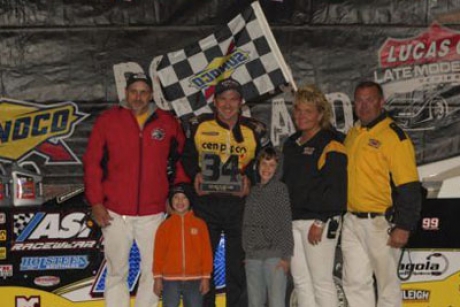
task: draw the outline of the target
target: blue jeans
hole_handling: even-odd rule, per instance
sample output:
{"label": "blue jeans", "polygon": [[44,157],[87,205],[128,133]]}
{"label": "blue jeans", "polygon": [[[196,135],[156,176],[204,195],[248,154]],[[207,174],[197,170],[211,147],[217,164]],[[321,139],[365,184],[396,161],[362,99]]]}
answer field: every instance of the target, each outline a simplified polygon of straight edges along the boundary
{"label": "blue jeans", "polygon": [[245,266],[247,283],[248,299],[248,307],[258,307],[265,306],[265,302],[268,294],[268,307],[285,307],[285,302],[287,277],[282,268],[276,268],[281,258],[271,258],[263,260],[251,259],[246,259]]}
{"label": "blue jeans", "polygon": [[180,299],[182,294],[183,304],[184,307],[201,307],[203,302],[203,297],[200,292],[200,286],[201,280],[179,281],[173,281],[163,280],[163,291],[162,295],[163,303],[162,307],[178,307],[180,303]]}

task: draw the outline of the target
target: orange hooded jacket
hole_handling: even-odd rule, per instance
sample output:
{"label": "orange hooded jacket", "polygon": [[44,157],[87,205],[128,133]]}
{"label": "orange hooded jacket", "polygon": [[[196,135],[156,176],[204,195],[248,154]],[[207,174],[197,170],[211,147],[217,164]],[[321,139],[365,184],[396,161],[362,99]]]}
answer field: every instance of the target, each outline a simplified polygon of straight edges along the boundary
{"label": "orange hooded jacket", "polygon": [[194,215],[191,210],[184,215],[173,214],[161,224],[157,232],[155,242],[153,270],[154,279],[160,277],[166,280],[179,280],[183,281],[190,280],[195,280],[205,278],[210,278],[213,267],[213,261],[212,252],[208,230],[204,221]]}

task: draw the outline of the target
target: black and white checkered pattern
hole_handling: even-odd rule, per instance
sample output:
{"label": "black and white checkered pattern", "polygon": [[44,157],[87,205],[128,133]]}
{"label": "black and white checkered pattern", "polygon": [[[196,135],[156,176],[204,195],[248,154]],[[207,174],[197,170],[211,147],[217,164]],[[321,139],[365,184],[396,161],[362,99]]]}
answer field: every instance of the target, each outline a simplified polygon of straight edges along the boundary
{"label": "black and white checkered pattern", "polygon": [[34,216],[34,213],[23,213],[19,214],[15,214],[14,217],[14,233],[16,237],[19,236],[26,226],[27,226]]}
{"label": "black and white checkered pattern", "polygon": [[212,102],[215,84],[222,79],[230,77],[239,81],[242,85],[245,100],[249,101],[274,90],[280,85],[291,83],[292,77],[287,67],[275,41],[258,2],[253,2],[251,6],[233,19],[225,26],[213,34],[181,50],[163,55],[153,73],[159,78],[164,97],[172,105],[178,116],[184,116],[192,113],[196,115],[211,111],[208,104]]}

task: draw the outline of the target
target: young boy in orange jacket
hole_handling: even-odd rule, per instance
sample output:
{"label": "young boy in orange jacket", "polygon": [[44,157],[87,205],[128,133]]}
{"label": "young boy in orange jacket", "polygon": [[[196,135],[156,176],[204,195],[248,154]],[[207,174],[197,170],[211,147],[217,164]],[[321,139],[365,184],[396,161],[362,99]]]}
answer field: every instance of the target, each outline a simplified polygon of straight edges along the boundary
{"label": "young boy in orange jacket", "polygon": [[173,189],[170,194],[169,203],[171,207],[171,216],[161,224],[157,232],[155,241],[153,271],[154,279],[154,293],[159,296],[162,291],[163,307],[178,307],[182,295],[183,307],[195,307],[202,306],[203,295],[209,291],[209,282],[213,266],[212,251],[207,227],[204,221],[194,215],[190,208],[190,202],[183,187],[179,186]]}

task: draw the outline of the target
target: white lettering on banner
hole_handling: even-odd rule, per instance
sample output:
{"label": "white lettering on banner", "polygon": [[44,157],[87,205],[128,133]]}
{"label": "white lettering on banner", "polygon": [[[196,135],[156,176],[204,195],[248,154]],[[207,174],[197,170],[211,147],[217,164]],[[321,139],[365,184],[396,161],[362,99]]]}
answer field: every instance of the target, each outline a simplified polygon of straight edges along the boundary
{"label": "white lettering on banner", "polygon": [[[412,59],[416,60],[425,59],[433,59],[440,58],[445,56],[449,53],[451,44],[451,39],[448,38],[441,41],[441,43],[435,40],[430,42],[429,44],[425,44],[422,42],[410,42],[404,45],[395,46],[391,46],[389,50],[387,61],[389,63],[401,62],[405,62]],[[457,43],[456,49],[458,54],[459,47]]]}
{"label": "white lettering on banner", "polygon": [[61,215],[57,213],[55,214],[47,214],[30,235],[28,238],[32,240],[35,239],[47,238],[52,239],[66,239],[75,237],[78,238],[85,238],[89,237],[91,230],[85,223],[85,213],[79,212],[69,214],[61,219]]}
{"label": "white lettering on banner", "polygon": [[23,251],[46,250],[52,250],[85,249],[91,249],[96,247],[97,241],[95,240],[85,240],[81,241],[71,241],[67,242],[57,241],[26,243],[16,243],[11,247],[10,251]]}
{"label": "white lettering on banner", "polygon": [[353,109],[351,101],[349,97],[345,93],[337,92],[325,94],[326,98],[331,105],[332,113],[331,124],[338,130],[345,133],[353,126]]}
{"label": "white lettering on banner", "polygon": [[270,131],[271,129],[271,134],[270,138],[274,146],[278,146],[283,144],[284,139],[288,137],[295,132],[294,125],[286,107],[284,99],[281,98],[272,100],[272,109],[271,124]]}
{"label": "white lettering on banner", "polygon": [[[376,82],[381,83],[391,82],[405,80],[415,78],[423,78],[430,77],[433,81],[435,76],[445,77],[449,76],[451,81],[455,79],[460,80],[460,61],[454,61],[452,62],[444,62],[427,64],[401,67],[393,68],[386,69],[382,71],[374,71],[374,78]],[[440,82],[445,82],[447,78],[443,78]]]}

